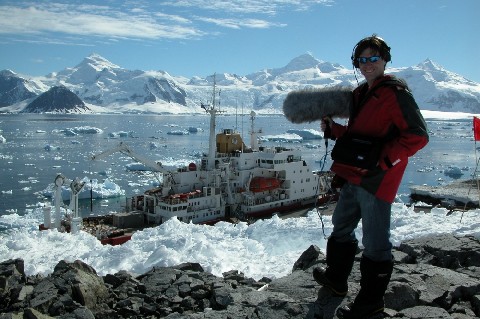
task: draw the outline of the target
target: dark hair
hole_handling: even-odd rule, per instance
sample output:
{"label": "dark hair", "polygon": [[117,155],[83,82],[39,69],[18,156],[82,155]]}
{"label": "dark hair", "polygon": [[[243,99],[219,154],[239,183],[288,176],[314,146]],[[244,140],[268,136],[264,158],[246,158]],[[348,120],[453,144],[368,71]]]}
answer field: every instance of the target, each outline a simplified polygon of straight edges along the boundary
{"label": "dark hair", "polygon": [[357,59],[360,55],[365,49],[370,49],[378,53],[386,63],[387,62],[391,61],[390,47],[387,44],[383,39],[379,37],[374,33],[372,36],[364,38],[357,43],[354,48],[351,57],[352,63],[357,69],[359,66]]}

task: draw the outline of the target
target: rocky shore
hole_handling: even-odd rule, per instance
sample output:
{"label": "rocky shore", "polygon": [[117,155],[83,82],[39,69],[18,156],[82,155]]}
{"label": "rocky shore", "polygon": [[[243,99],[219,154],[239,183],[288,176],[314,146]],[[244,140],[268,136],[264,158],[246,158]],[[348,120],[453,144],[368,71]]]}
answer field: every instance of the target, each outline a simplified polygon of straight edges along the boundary
{"label": "rocky shore", "polygon": [[[325,257],[316,246],[308,248],[293,266],[291,275],[276,279],[263,278],[258,281],[247,277],[235,270],[224,273],[222,277],[217,277],[203,270],[200,264],[192,263],[182,264],[174,267],[154,268],[142,275],[135,275],[124,271],[99,277],[94,269],[81,261],[70,263],[61,260],[49,276],[25,276],[24,263],[21,259],[0,262],[0,319],[13,318],[60,318],[64,319],[119,318],[179,318],[232,319],[333,318],[336,307],[352,301],[359,288],[359,266],[356,262],[349,281],[349,293],[346,298],[333,297],[328,290],[316,284],[312,277],[312,268],[325,263]],[[435,318],[454,318],[459,319],[476,318],[480,317],[480,240],[472,236],[461,237],[445,234],[406,241],[394,250],[395,262],[394,271],[385,298],[385,317],[406,319]],[[357,262],[362,254],[359,250]]]}
{"label": "rocky shore", "polygon": [[478,181],[475,179],[469,179],[467,180],[460,180],[454,181],[445,185],[430,186],[426,185],[410,185],[410,191],[411,193],[410,198],[414,201],[420,201],[450,209],[457,207],[460,208],[468,208],[470,209],[479,207],[479,200]]}

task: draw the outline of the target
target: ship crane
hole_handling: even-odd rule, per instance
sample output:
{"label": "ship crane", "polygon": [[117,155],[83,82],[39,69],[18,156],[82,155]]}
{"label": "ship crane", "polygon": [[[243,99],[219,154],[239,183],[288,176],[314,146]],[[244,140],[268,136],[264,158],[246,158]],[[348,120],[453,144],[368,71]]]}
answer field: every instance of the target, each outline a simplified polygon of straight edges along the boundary
{"label": "ship crane", "polygon": [[[82,219],[79,215],[78,210],[78,195],[82,190],[85,185],[85,182],[78,179],[72,180],[67,179],[63,174],[58,174],[55,179],[54,184],[55,193],[54,197],[55,209],[55,223],[54,227],[59,231],[63,230],[61,224],[62,219],[61,214],[61,206],[63,205],[62,194],[62,187],[65,183],[70,182],[71,195],[70,200],[70,209],[73,213],[71,220],[71,233],[78,233],[82,226]],[[44,209],[44,225],[46,230],[51,227],[51,207],[47,206]]]}
{"label": "ship crane", "polygon": [[66,181],[66,177],[62,174],[58,174],[56,177],[54,182],[55,186],[55,201],[54,199],[55,205],[55,228],[60,231],[61,229],[61,202],[63,205],[62,196],[62,186],[65,182]]}
{"label": "ship crane", "polygon": [[79,232],[79,231],[82,227],[82,219],[79,215],[78,210],[78,195],[81,191],[85,185],[85,182],[77,179],[76,179],[71,182],[70,186],[71,190],[71,201],[70,205],[73,212],[73,216],[71,222],[71,232],[74,234]]}
{"label": "ship crane", "polygon": [[152,161],[144,158],[134,153],[132,149],[124,142],[120,142],[117,146],[111,149],[92,156],[91,159],[94,160],[98,160],[115,153],[119,152],[132,158],[143,164],[149,168],[153,171],[163,173],[169,173],[169,171],[163,167],[161,163]]}
{"label": "ship crane", "polygon": [[[164,174],[165,177],[169,179],[172,184],[174,184],[172,173],[168,169],[164,168],[160,162],[156,162],[142,157],[137,154],[124,142],[120,142],[117,146],[113,148],[92,156],[90,160],[99,160],[103,158],[113,154],[117,152],[121,153],[135,160],[144,165],[152,171],[155,172]],[[155,176],[160,184],[161,182],[156,174]]]}

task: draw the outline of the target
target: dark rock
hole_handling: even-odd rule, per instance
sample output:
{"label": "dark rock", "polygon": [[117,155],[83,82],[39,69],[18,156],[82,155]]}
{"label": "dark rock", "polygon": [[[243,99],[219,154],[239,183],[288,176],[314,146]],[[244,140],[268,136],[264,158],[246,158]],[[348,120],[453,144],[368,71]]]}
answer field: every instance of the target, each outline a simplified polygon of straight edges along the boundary
{"label": "dark rock", "polygon": [[108,292],[101,277],[97,276],[96,271],[90,266],[78,260],[72,263],[61,262],[56,266],[52,276],[60,276],[71,286],[71,297],[80,304],[92,310],[94,310],[98,304],[102,304],[108,297]]}
{"label": "dark rock", "polygon": [[454,269],[472,266],[480,267],[480,242],[472,236],[456,237],[449,234],[441,234],[443,235],[429,236],[404,242],[399,246],[399,250],[405,252],[418,263],[426,263],[445,268]]}
{"label": "dark rock", "polygon": [[198,263],[183,263],[178,265],[173,267],[173,268],[184,271],[189,270],[193,271],[194,272],[204,272],[204,270],[200,264]]}
{"label": "dark rock", "polygon": [[448,319],[452,318],[446,310],[438,307],[424,306],[415,306],[417,307],[408,308],[403,310],[398,313],[401,315],[413,319],[417,319],[432,318],[439,319],[443,318]]}
{"label": "dark rock", "polygon": [[75,319],[95,319],[95,317],[91,311],[87,308],[83,307],[79,307],[73,311],[73,313],[75,317]]}
{"label": "dark rock", "polygon": [[32,298],[30,301],[30,307],[37,309],[43,313],[48,313],[49,309],[58,298],[58,290],[55,286],[50,277],[46,279],[39,283],[34,289],[32,294]]}
{"label": "dark rock", "polygon": [[318,246],[312,245],[304,252],[303,252],[299,259],[295,262],[292,271],[299,270],[304,270],[308,268],[317,261],[318,257],[322,254]]}
{"label": "dark rock", "polygon": [[23,113],[43,113],[47,112],[64,113],[82,113],[90,110],[80,98],[74,93],[64,86],[60,85],[61,86],[55,86],[50,89],[36,98],[21,111]]}
{"label": "dark rock", "polygon": [[124,281],[125,280],[123,280],[117,276],[111,274],[107,274],[107,275],[103,277],[104,283],[107,284],[111,285],[114,288],[116,288],[121,285]]}
{"label": "dark rock", "polygon": [[21,77],[15,73],[9,70],[2,70],[0,73],[0,107],[8,106],[19,102],[28,99],[35,97],[38,94],[32,92],[30,88],[35,83]]}

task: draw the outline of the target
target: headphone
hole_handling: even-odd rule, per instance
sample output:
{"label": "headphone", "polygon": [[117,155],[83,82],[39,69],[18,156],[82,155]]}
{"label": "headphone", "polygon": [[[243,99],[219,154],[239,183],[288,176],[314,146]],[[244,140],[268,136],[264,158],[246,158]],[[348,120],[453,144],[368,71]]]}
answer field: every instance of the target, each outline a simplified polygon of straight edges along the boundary
{"label": "headphone", "polygon": [[356,52],[368,48],[376,49],[384,61],[387,62],[391,61],[391,57],[390,50],[391,49],[383,39],[375,34],[374,33],[371,37],[366,37],[358,42],[353,48],[351,57],[352,63],[355,68],[359,68],[358,55],[362,52]]}

